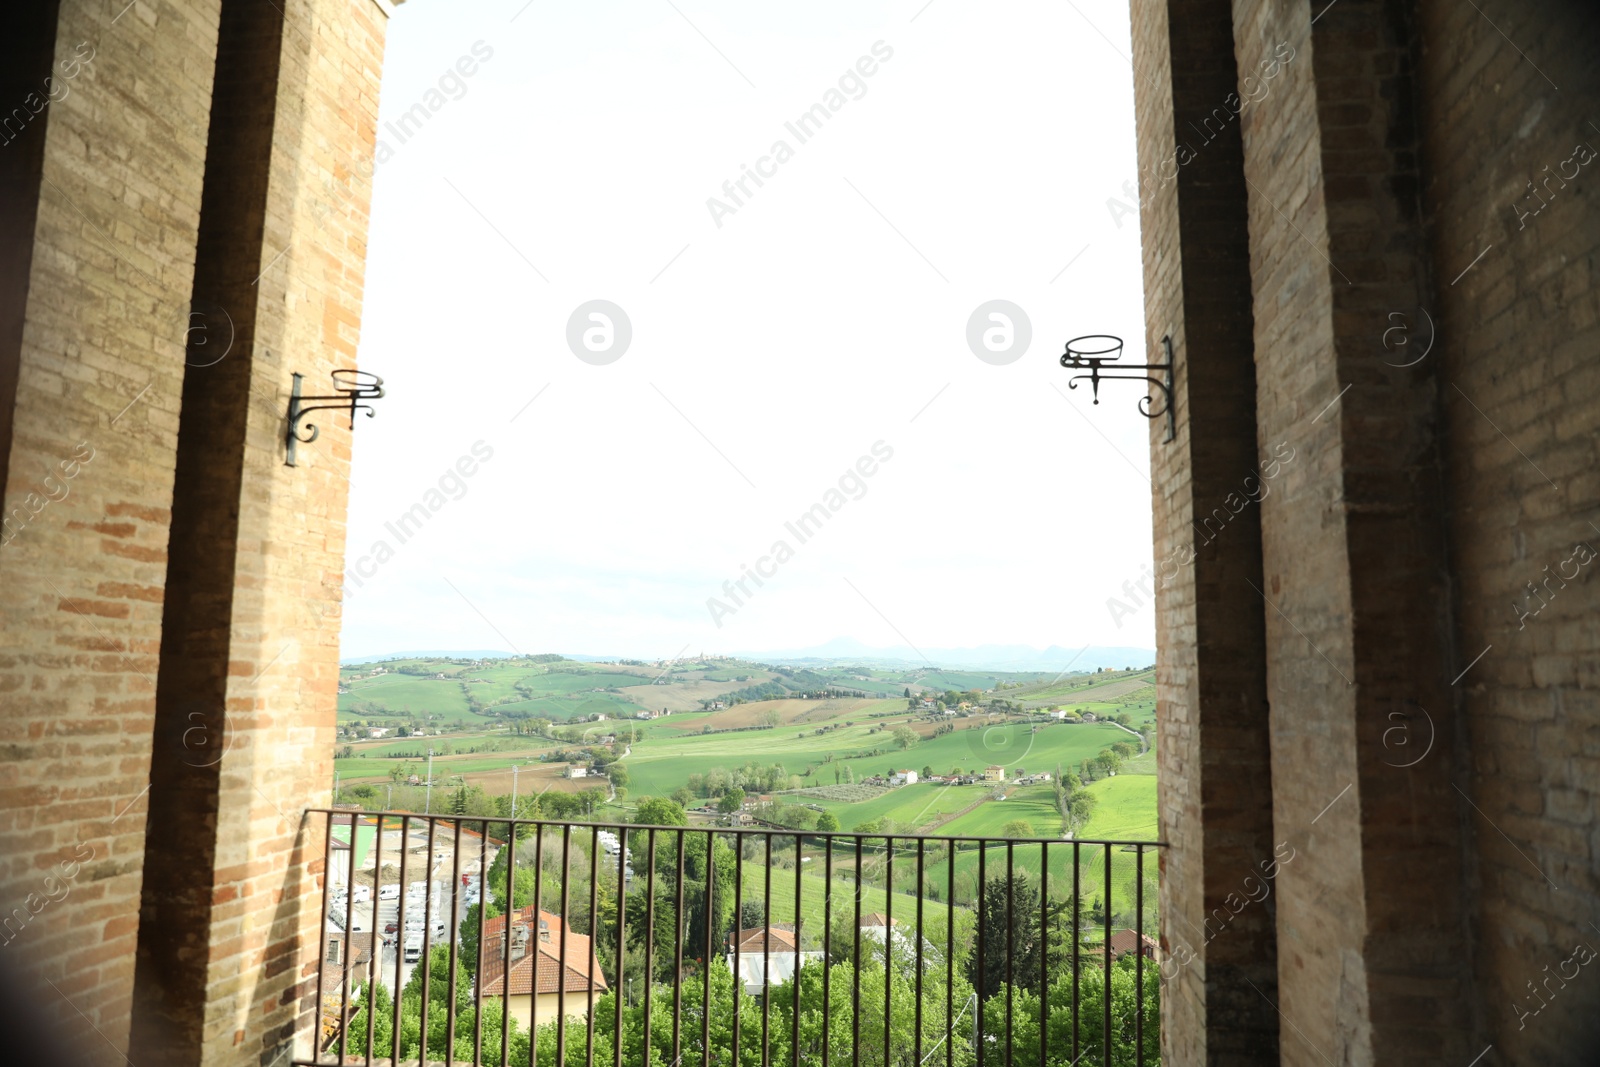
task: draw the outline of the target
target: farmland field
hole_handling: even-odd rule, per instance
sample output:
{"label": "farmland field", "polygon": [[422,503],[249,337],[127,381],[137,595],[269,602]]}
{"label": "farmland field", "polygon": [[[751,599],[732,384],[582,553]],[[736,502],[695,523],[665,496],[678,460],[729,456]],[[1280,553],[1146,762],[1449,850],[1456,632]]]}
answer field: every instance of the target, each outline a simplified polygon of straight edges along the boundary
{"label": "farmland field", "polygon": [[[427,738],[348,739],[353,755],[334,761],[342,786],[376,783],[387,798],[390,772],[424,775],[428,748],[434,748],[435,793],[465,783],[491,796],[509,793],[515,766],[518,796],[609,788],[605,777],[565,778],[565,764],[548,758],[555,750],[595,744],[603,734],[618,737],[609,753],[628,774],[616,802],[601,809],[600,817],[626,820],[641,797],[666,796],[714,770],[736,774],[752,763],[781,790],[797,779],[802,791],[778,799],[831,812],[845,830],[884,819],[894,833],[996,838],[1017,820],[1028,824],[1030,836],[1048,838],[1052,894],[1063,894],[1071,883],[1073,843],[1059,840],[1062,828],[1052,785],[1012,785],[1023,774],[1078,772],[1081,764],[1118,741],[1142,748],[1139,736],[1110,722],[1061,723],[1006,713],[1006,707],[1064,706],[1107,716],[1124,713],[1135,728],[1154,716],[1150,671],[1067,677],[1034,674],[860,668],[771,670],[728,659],[641,667],[535,658],[491,661],[402,661],[346,668],[341,672],[340,723],[428,729]],[[1157,835],[1154,752],[1123,761],[1119,773],[1086,785],[1100,802],[1080,838],[1151,841]],[[980,772],[993,765],[1005,768],[1006,783],[841,788],[905,768],[937,775]],[[992,690],[991,709],[946,716],[909,709],[901,694],[906,687],[944,700],[946,691]],[[1102,895],[1105,858],[1099,846],[1084,844],[1079,872],[1086,904]],[[821,922],[821,852],[801,872],[806,919]],[[955,853],[956,892],[963,901],[976,892],[979,852],[968,848]],[[909,916],[911,869],[903,842],[896,850],[894,911]],[[793,865],[774,870],[774,920],[793,916]],[[1112,850],[1112,875],[1119,902],[1134,885],[1136,854]],[[791,695],[714,709],[710,703],[761,683]],[[1039,845],[1022,843],[1009,849],[1015,868],[1039,874]],[[991,878],[1004,871],[1007,847],[996,844],[983,852],[984,873]],[[865,889],[865,910],[882,910],[888,902],[881,885]],[[853,907],[853,884],[835,880],[835,905]],[[553,721],[561,741],[535,733],[534,717]],[[649,720],[634,718],[641,708],[672,709],[671,716]],[[760,862],[746,862],[747,888],[759,888]],[[942,868],[928,882],[941,901],[948,893]],[[422,798],[418,787],[395,786],[393,800]],[[825,697],[852,689],[883,693],[881,697]],[[881,864],[884,848],[869,842],[865,853]],[[835,864],[842,879],[854,853]],[[940,913],[944,905],[930,898],[923,907]],[[1153,878],[1155,859],[1146,856],[1146,876]]]}

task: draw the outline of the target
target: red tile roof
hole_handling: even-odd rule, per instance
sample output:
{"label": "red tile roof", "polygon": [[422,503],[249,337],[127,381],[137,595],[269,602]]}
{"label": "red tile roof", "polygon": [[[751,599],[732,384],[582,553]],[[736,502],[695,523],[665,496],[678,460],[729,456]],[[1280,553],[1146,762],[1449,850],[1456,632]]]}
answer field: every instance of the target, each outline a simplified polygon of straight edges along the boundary
{"label": "red tile roof", "polygon": [[1113,934],[1110,939],[1110,947],[1114,956],[1120,956],[1135,951],[1135,947],[1142,944],[1142,954],[1149,958],[1154,958],[1157,942],[1151,936],[1139,934],[1131,929],[1123,929]]}
{"label": "red tile roof", "polygon": [[[771,943],[770,952],[796,952],[796,939],[794,931],[785,924],[775,924],[766,928]],[[741,955],[753,953],[760,954],[768,950],[764,942],[762,928],[740,929],[738,950]],[[732,951],[734,944],[734,935],[730,934],[725,940],[725,949]]]}
{"label": "red tile roof", "polygon": [[[481,964],[482,988],[485,995],[505,995],[508,985],[510,995],[557,993],[564,986],[567,993],[586,994],[592,988],[597,995],[608,988],[598,963],[590,937],[570,932],[558,916],[539,910],[536,917],[543,923],[549,940],[542,940],[536,927],[534,906],[530,905],[514,913],[513,928],[528,929],[528,951],[521,957],[512,960],[508,979],[505,966],[506,944],[506,916],[496,916],[485,921],[481,946]],[[561,943],[564,936],[566,946],[566,971],[562,982]]]}
{"label": "red tile roof", "polygon": [[862,916],[860,926],[864,928],[871,927],[883,927],[892,925],[897,926],[901,924],[899,919],[893,919],[882,913],[870,913]]}

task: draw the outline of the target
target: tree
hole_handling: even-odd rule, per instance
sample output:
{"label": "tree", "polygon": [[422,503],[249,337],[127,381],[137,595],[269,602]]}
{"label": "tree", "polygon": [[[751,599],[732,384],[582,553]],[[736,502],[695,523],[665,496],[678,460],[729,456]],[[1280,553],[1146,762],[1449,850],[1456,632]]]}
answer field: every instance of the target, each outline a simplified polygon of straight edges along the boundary
{"label": "tree", "polygon": [[695,795],[691,790],[684,786],[680,786],[672,792],[671,797],[672,801],[678,805],[681,809],[686,809],[694,803]]}
{"label": "tree", "polygon": [[758,928],[762,927],[765,922],[765,908],[762,900],[745,900],[740,909],[738,926],[740,930]]}
{"label": "tree", "polygon": [[[454,1032],[447,1030],[452,990],[449,945],[437,944],[433,946],[426,966],[416,967],[401,994],[400,1042],[402,1059],[418,1059],[422,1042],[421,1013],[424,996],[428,1003],[427,1059],[473,1061],[475,1036],[481,1024],[484,1063],[503,1059],[501,1036],[503,1022],[501,998],[485,998],[480,1021],[470,984],[458,959],[454,977]],[[386,1057],[393,1046],[393,1000],[381,983],[372,992],[373,1055]],[[364,1058],[367,1053],[367,987],[359,989],[360,1008],[353,1012],[347,1032],[347,1053]],[[512,1018],[510,1028],[509,1056],[518,1063],[529,1057],[529,1037]]]}
{"label": "tree", "polygon": [[684,809],[676,800],[650,797],[642,797],[637,803],[635,812],[636,820],[640,825],[687,826],[687,818]]}
{"label": "tree", "polygon": [[718,810],[725,814],[731,814],[740,811],[743,805],[746,795],[743,789],[739,787],[734,787],[724,793],[718,802]]}
{"label": "tree", "polygon": [[780,724],[782,719],[780,711],[775,707],[766,707],[757,716],[757,724],[769,727],[775,727]]}
{"label": "tree", "polygon": [[1032,824],[1027,820],[1018,818],[1009,821],[1003,826],[1000,836],[1004,838],[1026,838],[1034,836]]}
{"label": "tree", "polygon": [[1088,823],[1098,802],[1097,796],[1086,789],[1074,788],[1068,795],[1066,803],[1066,819],[1069,831],[1076,834]]}
{"label": "tree", "polygon": [[612,763],[607,770],[607,776],[614,787],[620,790],[626,788],[632,778],[629,772],[621,763]]}
{"label": "tree", "polygon": [[933,777],[933,771],[930,765],[924,765],[921,772],[921,777],[924,779],[929,779]]}
{"label": "tree", "polygon": [[[1071,959],[1071,904],[1067,899],[1051,900],[1046,904],[1045,926],[1041,926],[1041,904],[1039,891],[1026,872],[1017,872],[1009,878],[1003,875],[988,880],[982,889],[978,938],[967,961],[966,974],[969,982],[987,998],[1001,989],[1010,973],[1014,989],[1037,991],[1044,976],[1056,974]],[[1049,958],[1044,960],[1042,929],[1049,928]]]}
{"label": "tree", "polygon": [[819,815],[816,828],[820,832],[834,832],[839,830],[840,824],[836,815],[830,811],[825,811]]}
{"label": "tree", "polygon": [[906,749],[920,740],[920,736],[908,726],[901,726],[894,731],[893,737],[899,748]]}
{"label": "tree", "polygon": [[904,691],[904,697],[911,698],[912,694],[908,685]]}

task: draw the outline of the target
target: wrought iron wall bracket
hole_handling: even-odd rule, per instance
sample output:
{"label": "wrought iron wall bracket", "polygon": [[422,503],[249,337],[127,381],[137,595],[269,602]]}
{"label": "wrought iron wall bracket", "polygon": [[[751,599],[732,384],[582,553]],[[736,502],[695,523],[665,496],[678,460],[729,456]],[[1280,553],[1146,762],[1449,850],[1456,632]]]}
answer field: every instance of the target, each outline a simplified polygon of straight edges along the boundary
{"label": "wrought iron wall bracket", "polygon": [[[1071,369],[1087,369],[1090,373],[1077,375],[1068,380],[1069,388],[1075,389],[1079,380],[1090,380],[1095,404],[1099,404],[1098,387],[1102,380],[1122,380],[1145,381],[1161,391],[1164,401],[1160,409],[1154,409],[1153,390],[1138,402],[1140,413],[1151,419],[1165,416],[1167,433],[1163,441],[1170,442],[1175,439],[1176,427],[1173,389],[1174,385],[1175,355],[1170,335],[1162,338],[1168,361],[1161,364],[1128,365],[1118,363],[1124,346],[1121,339],[1111,335],[1088,335],[1070,340],[1060,361],[1062,366]],[[1157,373],[1137,374],[1105,373],[1108,366],[1115,371],[1140,371]]]}
{"label": "wrought iron wall bracket", "polygon": [[301,392],[303,376],[297,372],[292,375],[292,387],[288,410],[286,436],[286,466],[296,466],[297,443],[310,443],[319,437],[319,429],[314,423],[302,421],[312,412],[323,410],[349,411],[352,432],[356,411],[364,410],[369,418],[376,414],[372,406],[358,401],[379,399],[385,395],[382,379],[374,374],[351,369],[331,371],[336,394],[321,396],[303,396]]}

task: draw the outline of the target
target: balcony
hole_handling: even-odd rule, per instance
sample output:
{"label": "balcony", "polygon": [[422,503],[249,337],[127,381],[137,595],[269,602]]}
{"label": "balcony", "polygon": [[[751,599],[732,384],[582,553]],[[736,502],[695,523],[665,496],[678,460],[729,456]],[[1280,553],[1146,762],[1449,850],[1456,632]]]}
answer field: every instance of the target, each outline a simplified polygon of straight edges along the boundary
{"label": "balcony", "polygon": [[425,1033],[427,1063],[765,1067],[769,1064],[1037,1067],[1158,1064],[1161,958],[1156,941],[1154,842],[1029,840],[549,822],[316,810],[329,861],[321,892],[325,937],[317,971],[322,1007],[315,1057],[298,1065],[418,1063]]}

